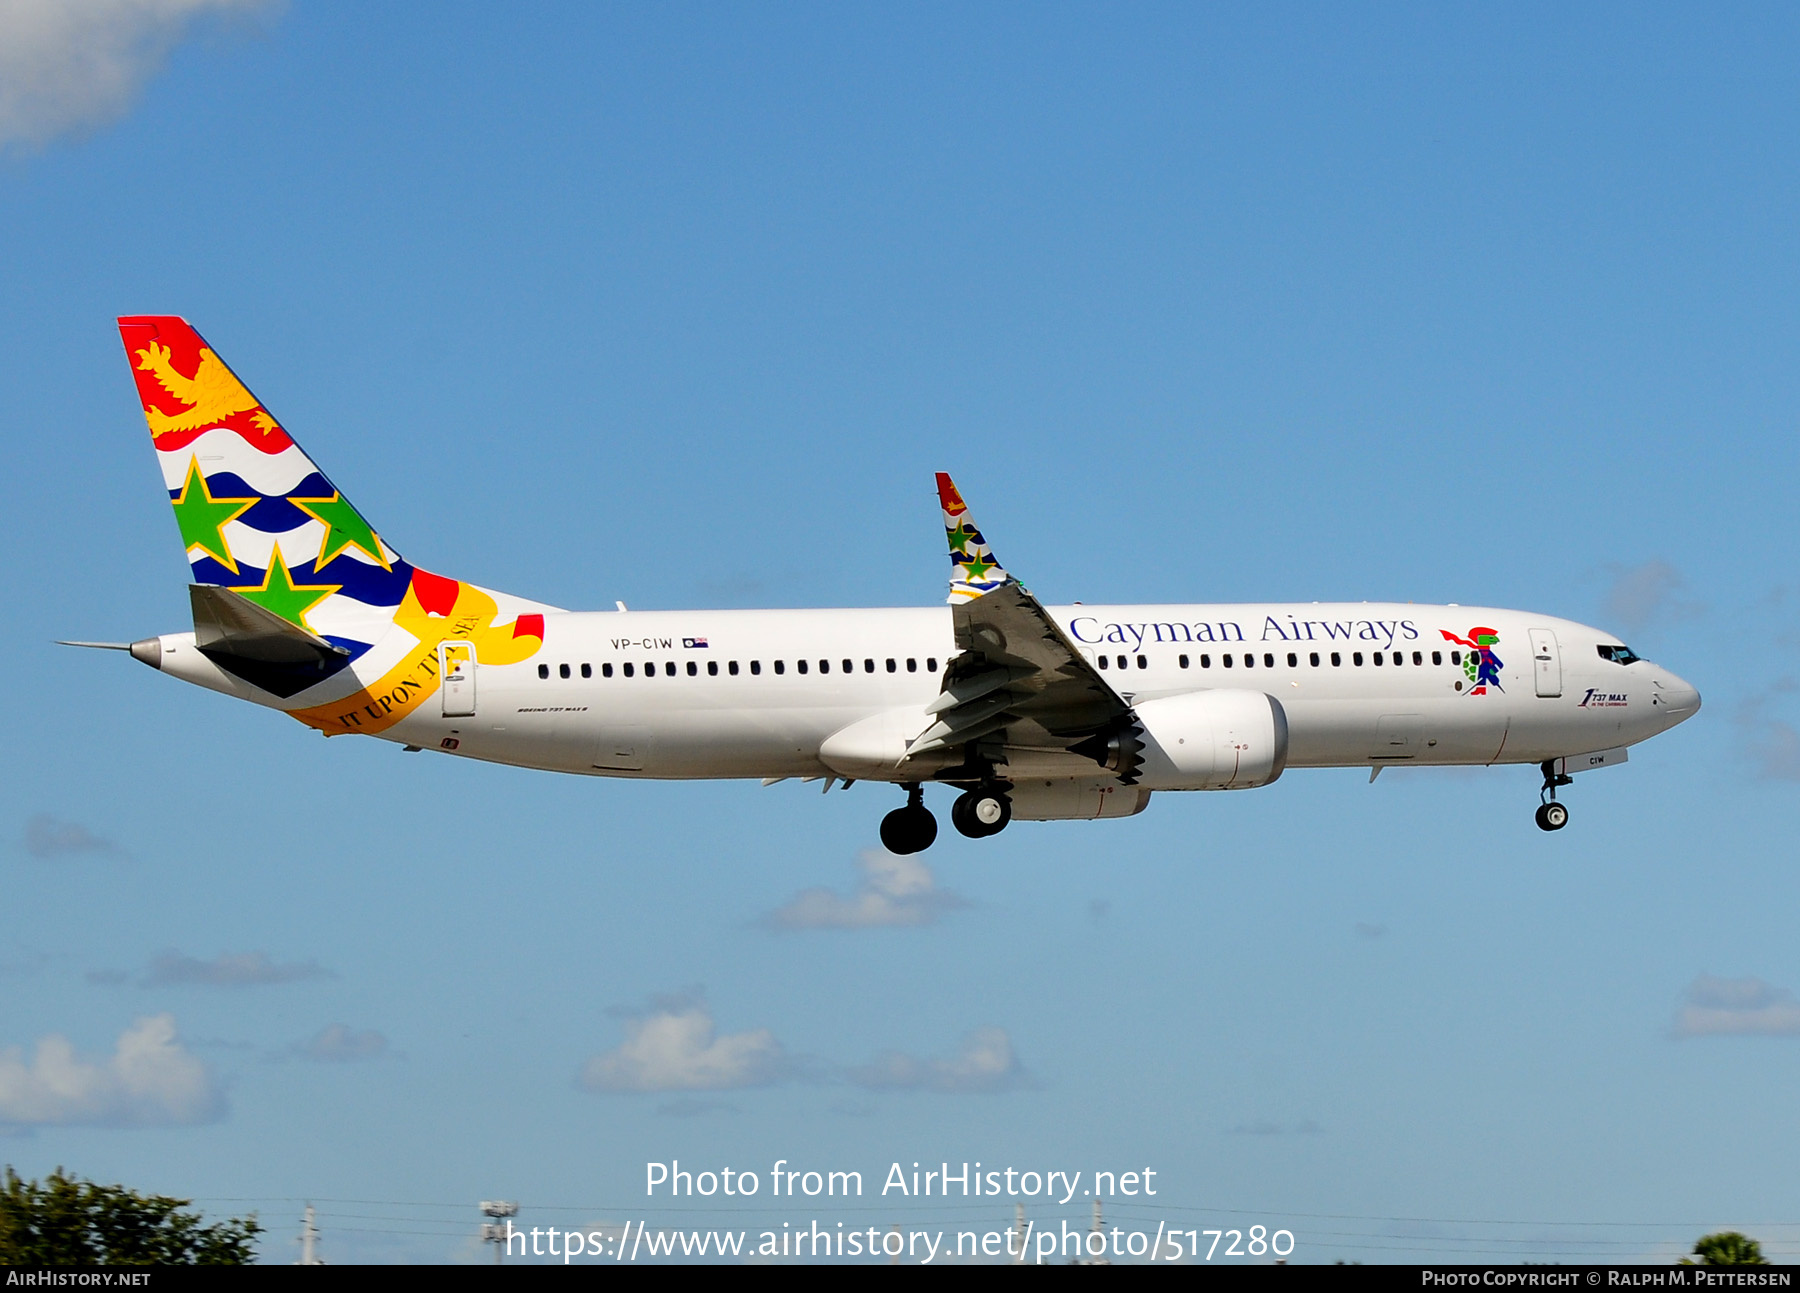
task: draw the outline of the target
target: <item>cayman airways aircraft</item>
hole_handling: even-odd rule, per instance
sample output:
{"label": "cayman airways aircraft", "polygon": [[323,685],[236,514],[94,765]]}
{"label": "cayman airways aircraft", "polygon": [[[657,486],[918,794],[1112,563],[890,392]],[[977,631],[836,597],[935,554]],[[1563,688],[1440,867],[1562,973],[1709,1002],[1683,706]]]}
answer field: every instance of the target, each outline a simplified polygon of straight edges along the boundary
{"label": "cayman airways aircraft", "polygon": [[931,781],[958,789],[950,819],[966,837],[993,836],[1013,821],[1115,818],[1142,812],[1154,791],[1246,789],[1270,784],[1291,767],[1367,767],[1536,763],[1542,772],[1538,826],[1557,831],[1569,815],[1555,795],[1574,772],[1624,762],[1627,747],[1670,728],[1699,710],[1697,689],[1604,632],[1550,616],[1474,607],[1355,603],[1045,607],[1001,566],[948,475],[936,477],[951,564],[948,608],[574,613],[430,573],[407,563],[333,485],[189,324],[174,316],[132,316],[118,322],[191,569],[192,631],[105,644],[186,681],[282,711],[327,735],[360,734],[463,757],[578,774],[644,778],[793,778],[894,783],[907,798],[881,822],[881,841],[896,854],[928,848],[938,831],[921,791]]}

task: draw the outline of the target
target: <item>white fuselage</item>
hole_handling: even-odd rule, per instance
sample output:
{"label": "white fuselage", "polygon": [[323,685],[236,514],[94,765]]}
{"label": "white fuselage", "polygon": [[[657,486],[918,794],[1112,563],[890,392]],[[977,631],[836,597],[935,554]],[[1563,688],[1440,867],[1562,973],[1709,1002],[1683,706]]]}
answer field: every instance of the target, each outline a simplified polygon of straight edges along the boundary
{"label": "white fuselage", "polygon": [[[1665,730],[1698,710],[1695,688],[1651,662],[1615,663],[1597,650],[1617,638],[1555,617],[1484,608],[1357,603],[1051,607],[1049,612],[1128,703],[1224,687],[1276,696],[1288,719],[1288,767],[1524,763],[1630,745]],[[543,648],[528,663],[474,667],[472,686],[454,706],[475,711],[446,717],[450,691],[381,734],[388,739],[490,761],[581,774],[652,778],[759,778],[841,774],[820,753],[832,735],[881,713],[923,732],[954,645],[951,610],[919,609],[556,613],[547,616]],[[190,635],[170,635],[165,670],[238,695],[247,689],[194,654]],[[1471,679],[1464,639],[1477,626],[1493,630],[1496,686]],[[1013,775],[1095,777],[1106,773],[1064,753]],[[915,780],[919,773],[896,767],[889,780]]]}

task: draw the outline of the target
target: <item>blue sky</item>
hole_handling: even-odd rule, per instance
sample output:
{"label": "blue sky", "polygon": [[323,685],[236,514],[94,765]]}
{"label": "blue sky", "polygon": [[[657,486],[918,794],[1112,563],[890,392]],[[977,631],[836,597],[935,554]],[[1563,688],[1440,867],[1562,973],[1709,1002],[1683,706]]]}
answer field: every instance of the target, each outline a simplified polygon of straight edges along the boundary
{"label": "blue sky", "polygon": [[[893,1161],[1158,1171],[1159,1198],[1119,1208],[1126,1226],[1285,1225],[1304,1259],[1667,1257],[1727,1225],[1800,1255],[1795,827],[1800,748],[1793,520],[1800,371],[1800,20],[1789,8],[1180,6],[386,7],[193,1],[152,22],[112,0],[16,8],[0,56],[0,369],[13,474],[3,798],[13,844],[0,857],[0,1156],[28,1175],[68,1169],[262,1215],[284,1262],[302,1199],[319,1199],[330,1260],[465,1261],[479,1198],[519,1198],[530,1223],[1012,1220],[1010,1202],[943,1210],[892,1201],[644,1213],[644,1163],[854,1169],[877,1181]],[[890,791],[609,783],[407,756],[385,743],[341,741],[53,638],[127,639],[186,625],[186,573],[111,320],[137,312],[187,315],[400,551],[428,568],[567,607],[930,605],[944,596],[932,471],[952,470],[1002,560],[1049,601],[1398,600],[1525,607],[1605,626],[1700,686],[1702,715],[1573,788],[1569,830],[1537,832],[1535,772],[1297,773],[1256,794],[1165,796],[1125,823],[1025,825],[982,843],[949,834],[905,876],[865,860]],[[708,1029],[755,1060],[726,1091],[610,1091],[590,1063],[665,1029]],[[32,1109],[6,1081],[61,1036],[92,1098]],[[782,929],[775,914],[820,887],[874,917],[863,927]],[[120,1039],[160,1054],[180,1100],[130,1095]],[[1042,1225],[1087,1213],[1033,1203]]]}

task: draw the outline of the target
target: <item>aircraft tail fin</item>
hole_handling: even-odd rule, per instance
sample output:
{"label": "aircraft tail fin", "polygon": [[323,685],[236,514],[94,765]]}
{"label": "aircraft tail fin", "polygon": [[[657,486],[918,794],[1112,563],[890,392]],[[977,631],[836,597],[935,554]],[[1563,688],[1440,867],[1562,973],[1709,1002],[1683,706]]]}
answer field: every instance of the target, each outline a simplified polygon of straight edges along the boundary
{"label": "aircraft tail fin", "polygon": [[[495,594],[414,568],[383,539],[191,325],[177,316],[138,315],[118,318],[119,329],[191,569],[197,645],[226,670],[281,699],[321,686],[383,642],[373,671],[408,643],[391,633],[397,626],[427,648],[448,635],[475,640],[492,633],[502,610]],[[523,658],[542,643],[544,605],[504,597],[513,619],[481,658],[497,663]],[[334,691],[370,682],[354,670]]]}

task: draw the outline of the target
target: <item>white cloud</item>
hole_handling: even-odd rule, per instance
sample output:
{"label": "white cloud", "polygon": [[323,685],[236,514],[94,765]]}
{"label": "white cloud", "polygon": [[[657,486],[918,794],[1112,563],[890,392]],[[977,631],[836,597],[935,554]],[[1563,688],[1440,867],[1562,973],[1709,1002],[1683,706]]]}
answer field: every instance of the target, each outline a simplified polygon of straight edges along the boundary
{"label": "white cloud", "polygon": [[1677,1014],[1673,1031],[1677,1038],[1730,1035],[1800,1036],[1800,1003],[1791,991],[1774,987],[1758,978],[1724,979],[1703,975],[1690,984],[1687,1001]]}
{"label": "white cloud", "polygon": [[112,842],[95,835],[78,823],[60,821],[48,814],[39,814],[32,817],[27,824],[25,839],[26,850],[34,856],[47,859],[78,854],[115,854],[120,852]]}
{"label": "white cloud", "polygon": [[790,1075],[793,1068],[783,1048],[767,1028],[719,1036],[708,1005],[695,995],[658,1000],[650,1011],[625,1019],[626,1040],[618,1048],[590,1057],[581,1068],[577,1081],[588,1090],[618,1092],[712,1091],[769,1085]]}
{"label": "white cloud", "polygon": [[1614,581],[1604,603],[1606,617],[1632,633],[1640,633],[1658,618],[1693,619],[1704,611],[1704,607],[1680,596],[1686,582],[1678,571],[1666,561],[1653,560],[1637,567],[1614,567]]}
{"label": "white cloud", "polygon": [[40,1039],[29,1062],[19,1047],[0,1048],[0,1122],[21,1125],[153,1126],[203,1123],[224,1115],[224,1100],[207,1067],[180,1044],[172,1015],[162,1014],[138,1019],[122,1033],[111,1057],[82,1059],[67,1038],[53,1034]]}
{"label": "white cloud", "polygon": [[850,1070],[847,1078],[857,1085],[873,1089],[922,1090],[949,1093],[997,1092],[1031,1086],[1029,1077],[1016,1056],[1008,1032],[997,1026],[984,1026],[967,1035],[956,1055],[948,1059],[921,1059],[896,1051],[883,1052],[868,1065]]}
{"label": "white cloud", "polygon": [[334,976],[314,961],[276,964],[263,952],[222,953],[211,961],[205,961],[170,950],[152,960],[141,983],[148,987],[199,985],[231,987],[272,984]]}
{"label": "white cloud", "polygon": [[203,14],[243,13],[268,7],[264,0],[0,0],[0,146],[42,143],[60,134],[115,119],[128,109],[144,83],[159,70],[168,51],[185,35],[192,20]]}
{"label": "white cloud", "polygon": [[763,924],[780,930],[868,928],[886,926],[917,926],[933,923],[946,912],[969,904],[954,893],[937,888],[930,868],[916,856],[901,856],[883,851],[864,852],[857,861],[863,880],[854,893],[846,897],[824,888],[810,888],[764,918]]}
{"label": "white cloud", "polygon": [[356,1031],[341,1023],[332,1023],[305,1042],[295,1046],[292,1052],[302,1058],[326,1062],[341,1062],[380,1058],[388,1053],[388,1040],[381,1032],[373,1030]]}

